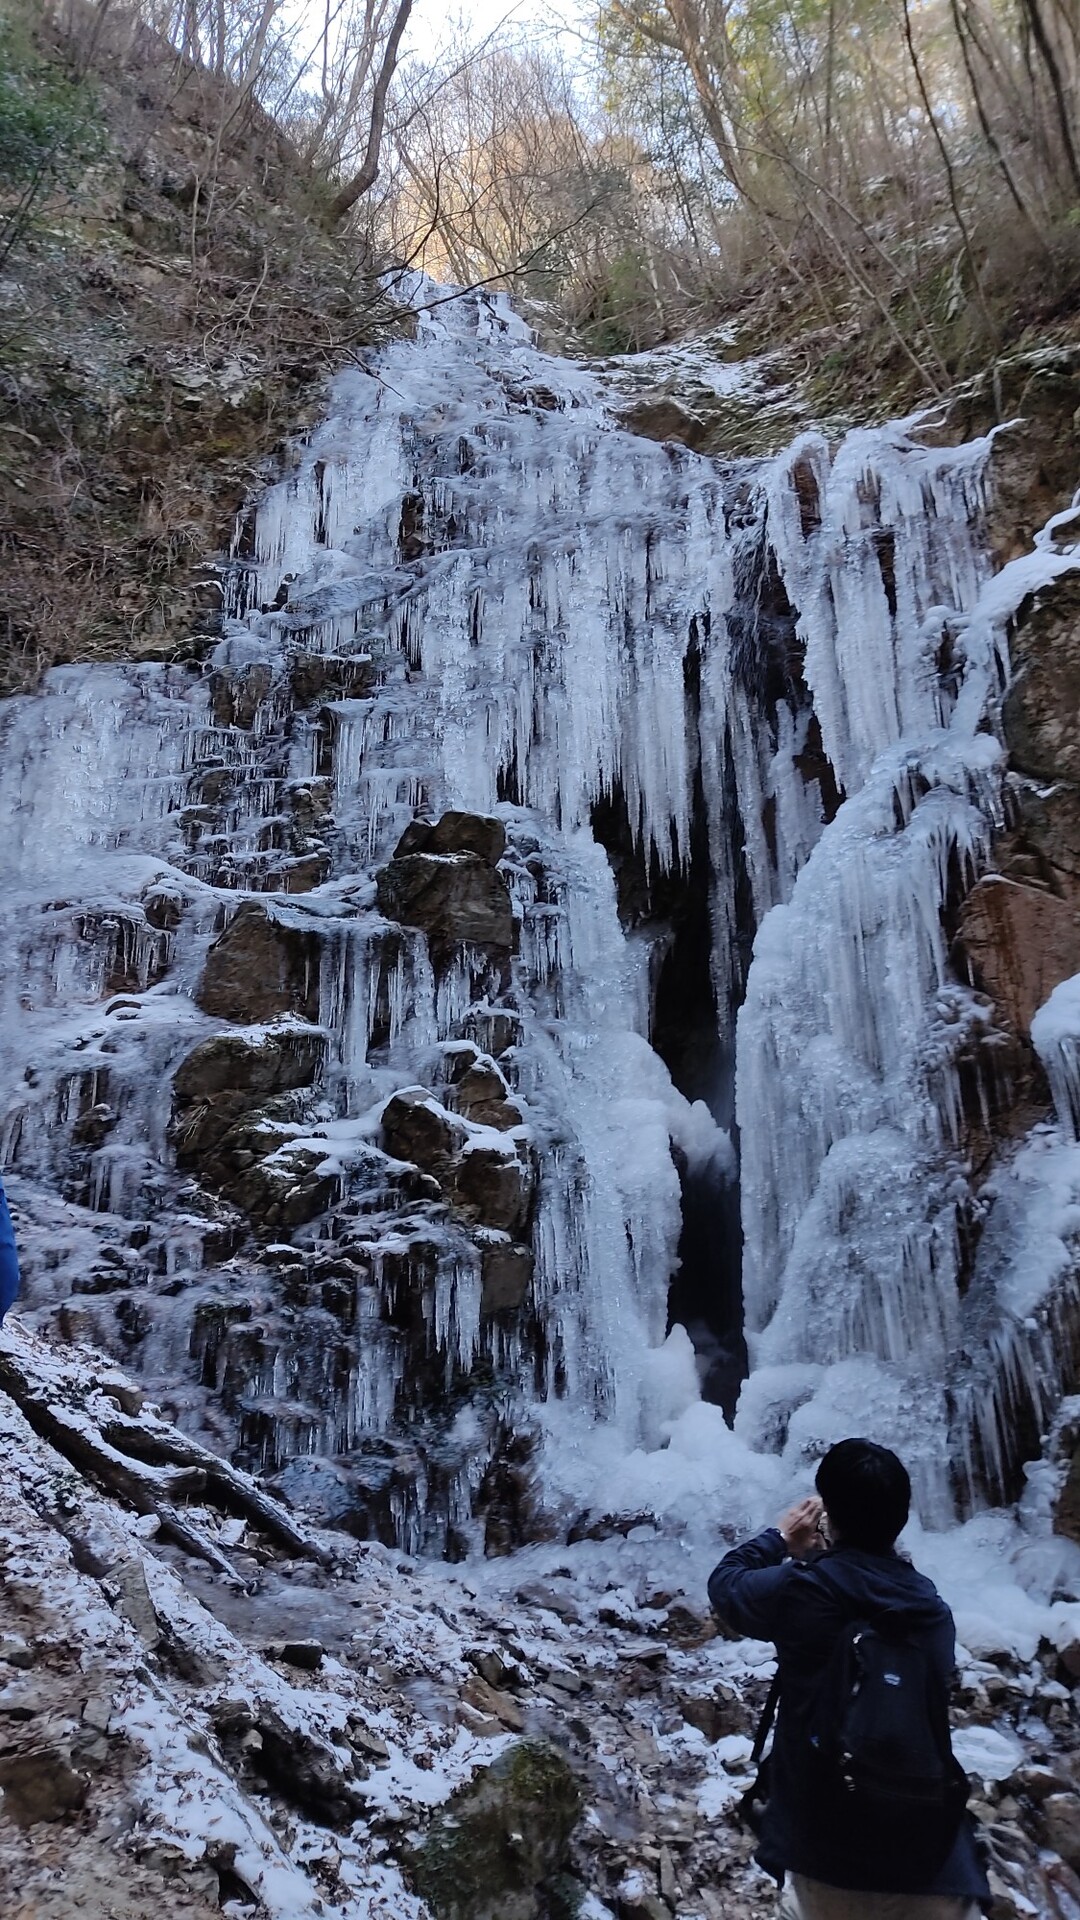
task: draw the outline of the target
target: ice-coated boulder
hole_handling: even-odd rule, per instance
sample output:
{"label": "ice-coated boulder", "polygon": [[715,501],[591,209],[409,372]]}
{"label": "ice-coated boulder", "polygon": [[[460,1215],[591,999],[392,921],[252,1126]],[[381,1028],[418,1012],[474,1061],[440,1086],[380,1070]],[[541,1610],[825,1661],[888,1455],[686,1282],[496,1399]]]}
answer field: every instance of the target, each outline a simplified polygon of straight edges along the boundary
{"label": "ice-coated boulder", "polygon": [[534,1259],[531,1249],[500,1235],[483,1246],[481,1314],[486,1317],[501,1312],[519,1310],[524,1304],[533,1279]]}
{"label": "ice-coated boulder", "polygon": [[506,833],[502,822],[495,817],[475,814],[456,809],[445,812],[435,824],[419,818],[413,820],[405,830],[395,850],[395,858],[418,852],[437,854],[473,853],[491,865],[496,865],[503,856],[506,846]]}
{"label": "ice-coated boulder", "polygon": [[244,901],[210,950],[195,998],[204,1011],[211,1015],[245,1024],[272,1020],[292,1012],[314,1023],[319,1015],[319,959],[317,930],[279,916],[259,901]]}
{"label": "ice-coated boulder", "polygon": [[461,1130],[452,1116],[423,1088],[404,1089],[392,1097],[383,1111],[381,1140],[385,1151],[397,1159],[412,1163],[427,1171],[438,1172],[446,1169],[461,1139]]}
{"label": "ice-coated boulder", "polygon": [[511,897],[505,880],[492,864],[475,853],[438,854],[423,852],[396,858],[379,872],[377,879],[379,909],[389,918],[420,929],[427,935],[436,957],[461,946],[477,947],[496,962],[506,963],[512,950],[514,930]]}

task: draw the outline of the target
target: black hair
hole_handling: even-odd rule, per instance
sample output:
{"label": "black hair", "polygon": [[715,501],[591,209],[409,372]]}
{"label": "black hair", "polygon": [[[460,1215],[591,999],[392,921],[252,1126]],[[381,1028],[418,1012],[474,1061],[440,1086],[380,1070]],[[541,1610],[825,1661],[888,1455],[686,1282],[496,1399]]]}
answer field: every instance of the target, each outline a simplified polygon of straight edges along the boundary
{"label": "black hair", "polygon": [[816,1474],[816,1487],[836,1534],[843,1544],[873,1552],[888,1552],[909,1519],[912,1483],[905,1467],[895,1452],[863,1438],[849,1438],[833,1446],[821,1461]]}

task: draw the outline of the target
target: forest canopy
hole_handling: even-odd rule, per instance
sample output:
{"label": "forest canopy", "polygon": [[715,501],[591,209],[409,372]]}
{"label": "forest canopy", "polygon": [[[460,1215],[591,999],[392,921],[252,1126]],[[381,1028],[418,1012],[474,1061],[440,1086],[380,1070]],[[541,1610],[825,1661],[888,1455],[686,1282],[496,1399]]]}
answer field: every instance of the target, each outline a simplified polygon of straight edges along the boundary
{"label": "forest canopy", "polygon": [[[413,16],[413,0],[54,0],[87,69],[102,22],[129,19],[229,87],[230,121],[253,109],[275,120],[323,191],[327,224],[348,222],[383,263],[421,267],[439,279],[509,285],[594,350],[632,349],[760,301],[778,324],[788,312],[804,326],[869,327],[920,387],[937,390],[1031,326],[1046,326],[1073,310],[1080,275],[1080,0],[589,0],[571,16],[517,6],[488,34],[451,27],[432,52],[431,11]],[[48,148],[42,182],[66,145],[47,132],[66,95],[14,101],[0,60],[0,110],[6,123],[4,177],[34,168],[35,138]]]}

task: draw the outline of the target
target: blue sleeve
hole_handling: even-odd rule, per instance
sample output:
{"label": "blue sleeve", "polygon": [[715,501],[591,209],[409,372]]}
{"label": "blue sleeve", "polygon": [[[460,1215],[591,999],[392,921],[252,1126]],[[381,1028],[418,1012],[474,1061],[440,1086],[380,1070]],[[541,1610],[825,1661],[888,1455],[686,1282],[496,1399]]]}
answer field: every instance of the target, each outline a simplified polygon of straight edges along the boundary
{"label": "blue sleeve", "polygon": [[3,1188],[0,1183],[0,1323],[18,1295],[19,1287],[19,1271],[14,1232]]}
{"label": "blue sleeve", "polygon": [[770,1528],[727,1554],[711,1575],[708,1584],[709,1599],[714,1611],[724,1623],[738,1633],[762,1640],[775,1640],[780,1621],[782,1597],[787,1591],[792,1564],[785,1542],[777,1529]]}

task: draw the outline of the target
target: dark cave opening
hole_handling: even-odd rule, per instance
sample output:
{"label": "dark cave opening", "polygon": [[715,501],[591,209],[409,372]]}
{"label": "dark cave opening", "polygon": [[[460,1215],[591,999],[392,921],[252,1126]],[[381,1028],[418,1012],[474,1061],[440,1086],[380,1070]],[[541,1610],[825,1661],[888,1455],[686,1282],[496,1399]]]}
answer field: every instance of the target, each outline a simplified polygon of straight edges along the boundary
{"label": "dark cave opening", "polygon": [[[689,863],[665,872],[654,857],[648,864],[635,834],[623,793],[618,789],[593,807],[592,829],[612,864],[622,925],[653,942],[651,1042],[686,1099],[704,1101],[718,1124],[734,1133],[734,1005],[718,1009],[712,971],[712,867],[704,796],[699,777],[695,783]],[[669,1289],[668,1326],[685,1325],[696,1349],[703,1397],[721,1407],[730,1422],[747,1368],[741,1284],[742,1242],[738,1180],[719,1166],[692,1167],[682,1160],[679,1168],[682,1191],[682,1226],[676,1270]],[[737,879],[737,921],[750,943],[753,923],[733,782],[725,815],[737,837],[732,864]],[[687,697],[695,714],[698,710],[700,659],[695,645],[687,659]],[[738,955],[735,973],[742,977],[748,955]]]}
{"label": "dark cave opening", "polygon": [[[668,941],[654,986],[652,1042],[685,1098],[704,1101],[716,1122],[729,1131],[737,1151],[734,1110],[734,1003],[718,1008],[711,962],[713,934],[711,909],[712,875],[704,797],[696,782],[690,857],[677,909],[670,915]],[[703,1167],[681,1165],[682,1227],[678,1250],[679,1265],[669,1288],[668,1327],[680,1322],[690,1335],[697,1355],[703,1398],[719,1405],[730,1422],[748,1366],[743,1328],[741,1215],[738,1177],[712,1163]],[[740,847],[735,847],[738,925],[751,927],[749,894]],[[733,824],[738,819],[733,793],[724,817]],[[736,978],[745,970],[742,955],[737,956]]]}

